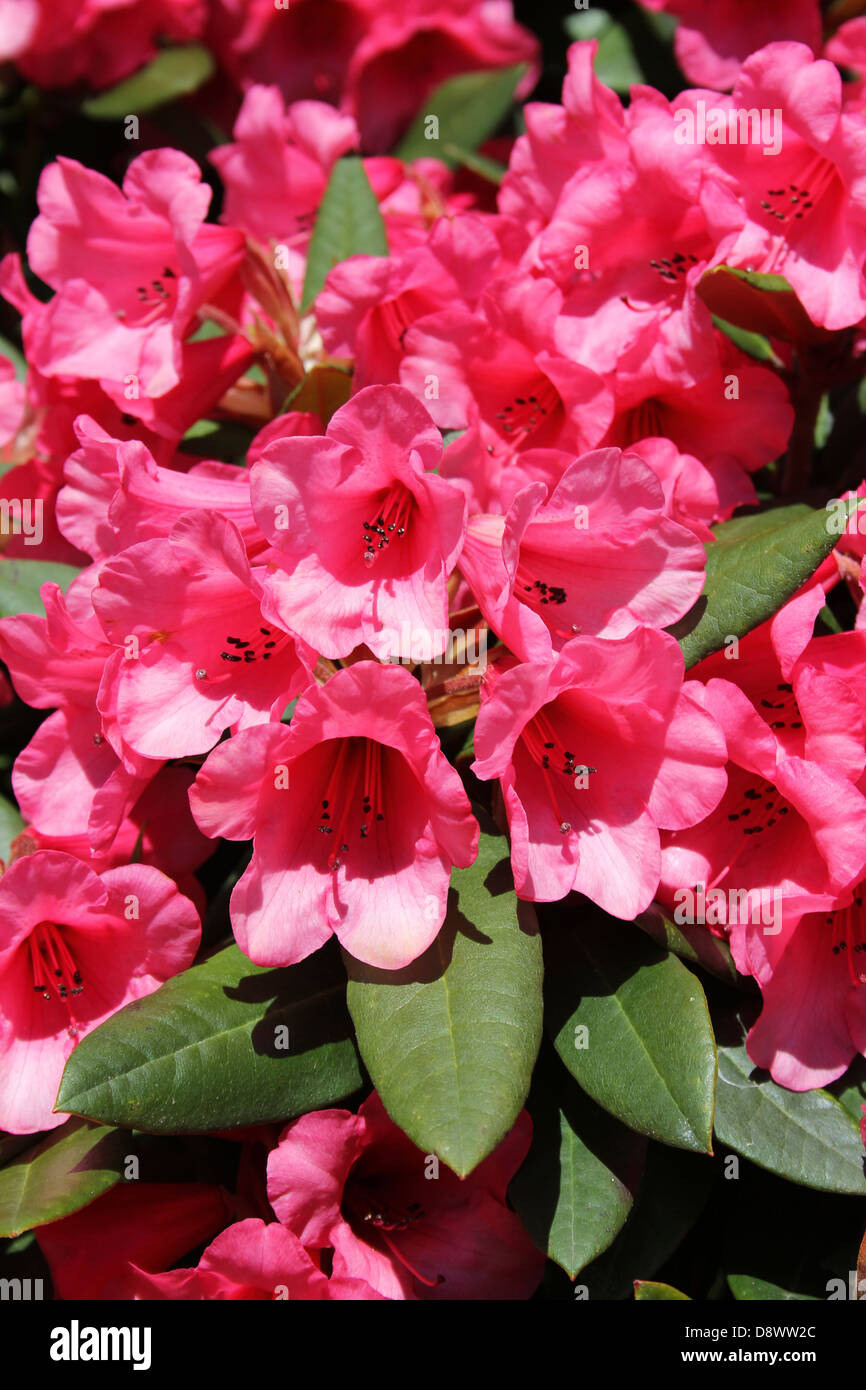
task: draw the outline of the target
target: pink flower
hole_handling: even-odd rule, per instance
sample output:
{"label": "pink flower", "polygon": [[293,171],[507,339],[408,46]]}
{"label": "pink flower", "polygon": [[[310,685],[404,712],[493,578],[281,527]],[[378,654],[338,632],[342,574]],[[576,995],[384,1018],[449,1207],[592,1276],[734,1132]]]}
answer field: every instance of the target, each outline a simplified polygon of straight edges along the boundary
{"label": "pink flower", "polygon": [[363,1279],[387,1299],[529,1299],[540,1279],[544,1261],[505,1202],[508,1183],[530,1148],[531,1124],[525,1110],[499,1147],[463,1181],[442,1164],[435,1181],[425,1180],[426,1157],[392,1122],[375,1092],[361,1106],[357,1115],[340,1109],[310,1113],[289,1124],[268,1159],[268,1197],[279,1221],[312,1250],[332,1249],[334,1276]]}
{"label": "pink flower", "polygon": [[[705,551],[692,533],[665,517],[663,492],[654,472],[638,456],[611,449],[588,454],[570,463],[563,455],[564,470],[549,496],[543,481],[535,482],[518,494],[504,517],[486,515],[471,517],[460,565],[490,625],[522,659],[543,659],[551,644],[558,650],[577,633],[619,638],[643,623],[663,628],[691,609],[703,587]],[[534,458],[537,451],[528,451],[523,460]]]}
{"label": "pink flower", "polygon": [[438,218],[424,244],[396,257],[353,256],[333,269],[315,303],[316,320],[328,352],[333,356],[354,358],[355,370],[354,383],[356,390],[372,384],[398,381],[406,332],[417,320],[447,308],[457,300],[472,306],[489,283],[493,266],[500,270],[506,254],[496,234],[501,230],[502,240],[519,237],[519,232],[504,221],[469,213],[457,218]]}
{"label": "pink flower", "polygon": [[326,1276],[294,1234],[278,1223],[268,1223],[256,1218],[248,1218],[230,1226],[216,1237],[203,1253],[196,1268],[175,1268],[163,1273],[149,1273],[132,1266],[128,1278],[129,1296],[136,1299],[261,1301],[280,1299],[306,1301],[341,1300],[377,1301],[381,1296],[363,1280],[339,1275]]}
{"label": "pink flower", "polygon": [[593,370],[568,359],[557,349],[553,333],[563,296],[552,282],[544,278],[511,277],[496,284],[482,299],[475,313],[459,306],[430,315],[415,322],[405,335],[405,355],[400,372],[401,382],[426,402],[433,418],[442,429],[464,429],[476,417],[480,418],[482,444],[496,455],[526,448],[556,446],[579,454],[597,445],[611,422],[612,401],[609,389]]}
{"label": "pink flower", "polygon": [[26,819],[46,835],[63,839],[88,834],[93,848],[105,853],[120,825],[162,764],[136,755],[123,743],[110,710],[102,713],[96,707],[97,691],[113,652],[102,633],[92,608],[91,591],[98,574],[95,565],[74,579],[65,598],[55,584],[43,584],[41,594],[47,618],[24,614],[0,622],[0,651],[21,697],[38,708],[59,708],[43,722],[16,761],[12,778],[15,793]]}
{"label": "pink flower", "polygon": [[719,341],[720,361],[692,385],[686,387],[646,374],[621,381],[615,377],[616,415],[602,443],[624,448],[647,436],[664,437],[674,442],[680,450],[698,458],[710,472],[726,507],[737,506],[751,485],[742,470],[755,471],[784,453],[795,417],[785,385],[774,372],[756,363],[726,339]]}
{"label": "pink flower", "polygon": [[[844,106],[840,72],[831,62],[816,58],[804,44],[770,43],[745,61],[732,96],[715,102],[722,109],[766,110],[783,113],[774,119],[779,150],[766,158],[767,145],[755,142],[709,146],[719,167],[726,172],[747,216],[742,229],[722,236],[716,251],[716,262],[784,276],[792,285],[813,322],[832,330],[849,327],[866,316],[866,296],[860,271],[866,252],[866,147],[863,112]],[[693,106],[698,97],[687,93],[676,104]]]}
{"label": "pink flower", "polygon": [[[278,87],[253,86],[247,91],[234,127],[234,141],[211,151],[210,160],[217,167],[226,189],[223,221],[268,247],[275,242],[287,248],[290,279],[299,291],[302,284],[306,250],[321,200],[335,161],[357,147],[359,137],[354,119],[319,101],[297,101],[287,106]],[[279,23],[289,16],[278,16]]]}
{"label": "pink flower", "polygon": [[499,196],[499,211],[522,222],[534,236],[551,220],[560,197],[572,179],[580,179],[586,166],[600,160],[621,161],[626,152],[625,116],[618,96],[594,76],[594,61],[598,45],[594,42],[574,43],[568,48],[568,73],[563,83],[562,106],[536,102],[527,103],[523,111],[527,132],[516,141]]}
{"label": "pink flower", "polygon": [[[713,677],[704,688],[697,684],[698,697],[724,729],[729,755],[728,790],[713,812],[701,824],[667,835],[663,851],[662,899],[669,902],[675,891],[698,884],[713,888],[744,890],[751,905],[770,892],[794,911],[808,911],[818,907],[831,909],[836,898],[863,875],[866,864],[866,799],[843,772],[788,751],[778,729],[760,715],[745,693],[728,681]],[[783,687],[775,697],[784,707],[777,712],[786,725],[797,712],[789,702],[791,692]]]}
{"label": "pink flower", "polygon": [[255,840],[251,864],[231,894],[231,921],[240,948],[258,964],[292,964],[318,949],[334,933],[355,958],[393,970],[417,958],[436,936],[444,919],[451,865],[466,866],[475,859],[479,831],[458,775],[443,756],[419,685],[404,669],[362,662],[338,671],[324,686],[311,688],[299,698],[289,726],[265,725],[242,732],[211,752],[190,794],[193,815],[206,835]]}
{"label": "pink flower", "polygon": [[182,515],[193,510],[217,512],[236,526],[251,554],[266,548],[266,543],[253,519],[247,470],[215,462],[197,462],[186,472],[158,465],[146,445],[137,440],[123,441],[113,438],[93,420],[83,415],[76,420],[76,432],[81,446],[69,456],[64,469],[65,484],[58,497],[57,514],[64,536],[96,560],[105,559],[147,539],[166,538]]}
{"label": "pink flower", "polygon": [[257,522],[276,550],[276,563],[264,579],[264,612],[274,621],[291,628],[326,657],[341,657],[365,642],[379,658],[410,656],[413,643],[427,642],[431,657],[441,654],[447,644],[447,580],[462,546],[466,506],[463,494],[434,474],[442,452],[441,438],[424,408],[406,391],[396,386],[372,386],[359,393],[333,415],[324,438],[288,438],[272,444],[251,470],[252,503]]}
{"label": "pink flower", "polygon": [[681,20],[674,35],[674,50],[678,63],[690,81],[698,86],[725,90],[733,85],[740,71],[740,65],[754,51],[775,40],[794,40],[810,46],[815,53],[819,53],[821,42],[821,13],[816,0],[766,0],[758,6],[747,0],[717,0],[710,6],[703,0],[640,0],[649,9],[666,11]]}
{"label": "pink flower", "polygon": [[[253,81],[274,84],[290,102],[309,97],[332,102],[357,119],[365,150],[388,151],[435,86],[459,72],[506,66],[523,61],[537,62],[537,41],[515,21],[509,0],[489,4],[481,0],[399,0],[384,7],[369,0],[296,0],[287,11],[275,10],[272,0],[217,0],[212,21],[214,41],[226,64],[244,86]],[[521,84],[524,93],[534,82],[537,69]]]}
{"label": "pink flower", "polygon": [[628,920],[647,907],[658,887],[660,868],[659,827],[694,825],[711,811],[725,791],[725,744],[716,722],[696,704],[694,682],[683,683],[683,659],[675,640],[667,634],[643,627],[616,641],[581,636],[571,639],[557,656],[523,665],[499,663],[482,703],[475,730],[476,776],[499,778],[511,837],[511,859],[518,896],[536,901],[560,900],[572,889],[585,893],[612,915]]}
{"label": "pink flower", "polygon": [[194,327],[198,309],[216,294],[234,272],[243,256],[243,237],[237,232],[203,224],[211,196],[195,162],[178,150],[151,150],[134,159],[125,174],[122,191],[100,174],[64,157],[44,169],[38,189],[40,212],[28,236],[28,256],[34,271],[56,291],[54,298],[34,315],[28,336],[28,358],[45,375],[71,375],[130,385],[149,395],[160,396],[171,390],[179,381],[183,337]]}
{"label": "pink flower", "polygon": [[0,59],[13,58],[24,75],[41,87],[66,86],[82,80],[97,88],[108,87],[124,79],[157,55],[157,39],[168,38],[183,42],[196,37],[201,31],[205,16],[204,0],[49,0],[7,0],[0,10]]}
{"label": "pink flower", "polygon": [[763,996],[763,1011],[748,1035],[747,1050],[756,1065],[769,1069],[776,1082],[799,1092],[828,1084],[846,1071],[856,1053],[866,1054],[866,920],[863,905],[864,883],[845,893],[832,908],[801,915],[786,909],[782,912],[779,933],[767,933],[751,923],[736,938],[738,968],[756,976]]}
{"label": "pink flower", "polygon": [[108,639],[122,650],[122,658],[107,669],[100,692],[100,709],[113,711],[124,740],[142,757],[167,758],[207,752],[227,727],[245,728],[279,717],[288,702],[309,684],[315,654],[289,632],[263,619],[261,571],[250,567],[240,534],[231,522],[213,512],[187,512],[177,521],[168,539],[144,541],[115,556],[103,566],[93,596],[94,607]]}
{"label": "pink flower", "polygon": [[194,907],[159,870],[142,864],[112,869],[99,876],[72,856],[54,851],[41,851],[13,862],[0,881],[0,1050],[4,1056],[0,1083],[0,1127],[14,1134],[54,1128],[66,1118],[52,1111],[64,1063],[79,1040],[126,1003],[146,995],[191,963],[199,944],[200,924]]}
{"label": "pink flower", "polygon": [[134,1297],[142,1272],[166,1269],[219,1231],[230,1214],[225,1193],[213,1183],[122,1182],[88,1205],[66,1217],[38,1227],[37,1240],[49,1266],[55,1295],[65,1300],[112,1301]]}

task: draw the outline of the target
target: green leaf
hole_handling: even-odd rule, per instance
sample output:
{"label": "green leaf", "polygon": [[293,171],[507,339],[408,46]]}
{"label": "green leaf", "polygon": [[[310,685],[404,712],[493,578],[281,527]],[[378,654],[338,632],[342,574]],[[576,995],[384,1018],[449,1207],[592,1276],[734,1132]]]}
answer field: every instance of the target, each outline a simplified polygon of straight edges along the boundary
{"label": "green leaf", "polygon": [[651,1143],[648,1150],[644,1175],[631,1215],[613,1245],[582,1272],[591,1300],[628,1298],[632,1296],[635,1271],[639,1270],[649,1279],[662,1267],[694,1224],[706,1204],[716,1179],[717,1165],[707,1157]]}
{"label": "green leaf", "polygon": [[497,185],[501,184],[508,167],[500,162],[480,154],[467,151],[452,143],[445,143],[442,148],[443,159],[465,168],[488,181]]}
{"label": "green leaf", "polygon": [[391,1118],[423,1152],[436,1154],[461,1177],[471,1172],[506,1137],[524,1105],[542,1032],[542,953],[533,911],[528,904],[518,904],[511,877],[508,848],[504,837],[483,833],[474,865],[452,873],[447,917],[438,938],[416,962],[401,971],[376,970],[346,957],[349,974],[348,1001],[363,1060]]}
{"label": "green leaf", "polygon": [[594,72],[599,81],[621,94],[627,94],[631,85],[644,82],[644,75],[636,57],[632,41],[626,29],[604,11],[586,10],[565,18],[564,27],[572,40],[598,39],[598,45],[594,62]]}
{"label": "green leaf", "polygon": [[4,864],[8,864],[11,842],[24,828],[24,822],[16,806],[4,798],[0,797],[0,859]]}
{"label": "green leaf", "polygon": [[121,1009],[81,1042],[66,1063],[56,1108],[157,1133],[194,1133],[283,1120],[340,1101],[361,1085],[361,1075],[344,1002],[345,982],[336,952],[328,946],[292,968],[276,969],[255,966],[233,945],[169,981],[153,994]]}
{"label": "green leaf", "polygon": [[545,954],[547,966],[546,1024],[565,1066],[593,1099],[630,1127],[664,1143],[704,1153],[711,1152],[716,1063],[715,1049],[705,997],[699,981],[676,957],[660,949],[635,929],[581,902],[580,919],[545,932]]}
{"label": "green leaf", "polygon": [[781,361],[773,350],[768,338],[762,334],[754,332],[728,322],[716,315],[712,315],[714,325],[742,350],[757,360],[769,362],[776,367],[783,365]]}
{"label": "green leaf", "polygon": [[[428,97],[394,152],[395,157],[407,162],[426,157],[434,157],[455,168],[467,153],[473,153],[499,126],[513,103],[515,90],[527,71],[526,63],[505,68],[464,73],[443,82]],[[438,139],[426,137],[428,117],[436,117],[438,121]],[[458,155],[446,153],[445,146],[457,147]]]}
{"label": "green leaf", "polygon": [[740,1020],[724,1016],[716,1033],[719,1040],[719,1071],[715,1123],[715,1131],[719,1140],[754,1163],[793,1182],[824,1191],[865,1195],[864,1152],[858,1125],[849,1112],[824,1089],[796,1093],[777,1085],[751,1062],[744,1045],[745,1028]]}
{"label": "green leaf", "polygon": [[215,70],[215,61],[206,47],[194,44],[163,50],[143,69],[106,91],[85,100],[82,104],[82,110],[90,119],[111,120],[123,119],[130,114],[141,115],[196,91],[210,79]]}
{"label": "green leaf", "polygon": [[553,1057],[551,1064],[537,1067],[528,1106],[534,1124],[531,1150],[510,1186],[509,1197],[535,1243],[573,1279],[583,1267],[609,1247],[629,1215],[642,1173],[648,1141],[613,1120],[580,1090]]}
{"label": "green leaf", "polygon": [[846,1073],[826,1088],[829,1092],[848,1112],[859,1125],[864,1118],[864,1106],[866,1106],[866,1058],[859,1054],[853,1060]]}
{"label": "green leaf", "polygon": [[724,646],[727,638],[741,637],[772,617],[816,570],[835,545],[839,533],[830,526],[832,518],[826,509],[817,510],[798,504],[733,519],[715,528],[715,540],[707,545],[706,587],[692,610],[668,630],[678,639],[688,668]]}
{"label": "green leaf", "polygon": [[636,1301],[692,1301],[688,1296],[669,1284],[643,1280],[634,1280],[634,1296]]}
{"label": "green leaf", "polygon": [[820,1301],[812,1295],[793,1292],[772,1283],[747,1275],[727,1275],[727,1282],[733,1296],[737,1301]]}
{"label": "green leaf", "polygon": [[22,559],[0,559],[0,617],[14,616],[20,613],[38,614],[43,617],[45,611],[39,596],[41,585],[48,581],[56,582],[64,592],[79,572],[75,567],[56,562]]}
{"label": "green leaf", "polygon": [[720,265],[706,269],[697,285],[698,294],[713,314],[727,323],[770,338],[779,338],[799,344],[828,343],[832,335],[829,331],[812,322],[790,283],[782,276],[761,273]]}
{"label": "green leaf", "polygon": [[27,378],[27,363],[21,349],[7,338],[0,336],[0,354],[8,359],[14,365],[16,380],[23,381]]}
{"label": "green leaf", "polygon": [[129,1136],[124,1137],[116,1130],[73,1119],[0,1169],[0,1236],[14,1236],[69,1214],[89,1204],[119,1182]]}
{"label": "green leaf", "polygon": [[635,923],[663,948],[672,952],[690,964],[700,966],[728,984],[741,985],[746,983],[737,970],[727,943],[714,935],[703,926],[686,924],[678,925],[671,921],[665,909],[654,902],[650,908],[635,919]]}
{"label": "green leaf", "polygon": [[369,182],[361,158],[345,157],[335,163],[318,212],[308,251],[301,311],[306,312],[322,288],[329,273],[334,267],[355,254],[388,256],[387,237],[378,202]]}

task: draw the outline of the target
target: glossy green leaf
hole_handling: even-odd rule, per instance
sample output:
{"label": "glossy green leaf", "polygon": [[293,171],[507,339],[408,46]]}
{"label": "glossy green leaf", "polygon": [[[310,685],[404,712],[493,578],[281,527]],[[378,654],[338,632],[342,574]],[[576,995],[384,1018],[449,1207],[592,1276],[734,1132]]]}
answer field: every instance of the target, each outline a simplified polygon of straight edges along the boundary
{"label": "glossy green leaf", "polygon": [[203,1132],[282,1120],[340,1101],[360,1086],[361,1076],[345,1005],[345,980],[336,951],[327,947],[295,966],[277,970],[255,966],[233,945],[169,981],[153,994],[120,1010],[80,1043],[66,1064],[56,1108],[157,1133]]}
{"label": "glossy green leaf", "polygon": [[564,24],[570,38],[575,40],[596,39],[598,44],[594,61],[594,69],[597,79],[620,94],[627,94],[631,85],[641,83],[645,80],[628,30],[603,10],[589,9],[567,17]]}
{"label": "glossy green leaf", "polygon": [[329,273],[336,265],[356,254],[388,256],[388,246],[384,224],[376,197],[371,187],[360,158],[354,156],[341,158],[334,164],[324,196],[320,205],[308,251],[302,302],[304,312],[309,308],[322,288]]}
{"label": "glossy green leaf", "polygon": [[717,1165],[708,1157],[650,1143],[643,1177],[632,1212],[620,1234],[608,1250],[581,1273],[591,1300],[631,1298],[636,1272],[648,1279],[660,1270],[695,1223],[708,1200],[716,1179]]}
{"label": "glossy green leaf", "polygon": [[[513,102],[515,90],[528,69],[524,63],[510,67],[465,73],[446,80],[428,96],[409,129],[393,153],[407,163],[419,158],[437,158],[455,168],[467,152],[472,153],[498,128]],[[438,120],[437,138],[428,138],[427,132],[435,129],[430,122],[431,116]],[[445,146],[458,147],[453,155],[446,153]]]}
{"label": "glossy green leaf", "polygon": [[735,1299],[739,1301],[819,1301],[814,1296],[790,1291],[772,1283],[747,1275],[727,1275],[727,1283]]}
{"label": "glossy green leaf", "polygon": [[744,1044],[745,1030],[740,1021],[725,1016],[716,1031],[719,1042],[719,1067],[715,1127],[719,1140],[754,1163],[793,1182],[824,1191],[865,1195],[864,1152],[858,1125],[850,1113],[824,1089],[794,1092],[775,1084],[767,1073],[757,1068],[748,1056]]}
{"label": "glossy green leaf", "polygon": [[0,859],[4,864],[8,864],[11,841],[24,829],[24,822],[16,806],[4,798],[0,797]]}
{"label": "glossy green leaf", "polygon": [[87,1205],[119,1182],[130,1137],[83,1120],[72,1119],[0,1169],[0,1236],[13,1236],[64,1216]]}
{"label": "glossy green leaf", "polygon": [[634,1296],[636,1301],[691,1301],[688,1295],[683,1293],[669,1284],[644,1280],[634,1280]]}
{"label": "glossy green leaf", "polygon": [[49,581],[57,583],[64,592],[79,572],[76,568],[62,563],[23,559],[0,559],[0,617],[14,616],[20,613],[29,613],[44,616],[44,609],[39,593],[42,584]]}
{"label": "glossy green leaf", "polygon": [[693,965],[698,965],[730,985],[744,984],[744,980],[737,970],[727,943],[713,935],[705,926],[674,923],[666,911],[658,904],[652,904],[650,908],[635,919],[635,924],[661,946]]}
{"label": "glossy green leaf", "polygon": [[208,81],[215,71],[215,62],[209,50],[201,45],[194,45],[165,49],[141,70],[108,90],[82,102],[82,111],[93,120],[123,120],[128,114],[141,115],[196,91]]}
{"label": "glossy green leaf", "polygon": [[582,1088],[607,1110],[635,1130],[667,1144],[710,1153],[716,1066],[715,1047],[705,998],[699,980],[675,956],[660,949],[633,926],[624,924],[581,902],[580,916],[545,933],[546,985],[546,1024],[561,1058]]}
{"label": "glossy green leaf", "polygon": [[577,1087],[554,1056],[546,1065],[537,1067],[528,1106],[533,1123],[531,1150],[509,1188],[510,1199],[535,1243],[573,1279],[583,1267],[609,1247],[629,1215],[640,1182],[647,1145],[646,1139],[616,1122]]}
{"label": "glossy green leaf", "polygon": [[721,650],[729,638],[741,637],[773,616],[815,571],[835,545],[839,533],[832,527],[833,513],[798,504],[733,519],[715,528],[716,539],[707,545],[707,567],[704,591],[692,610],[668,630],[680,641],[687,669],[714,652]]}
{"label": "glossy green leaf", "polygon": [[482,834],[477,861],[470,868],[453,871],[446,922],[435,942],[418,960],[404,970],[390,972],[373,969],[346,957],[349,974],[348,1000],[361,1054],[389,1115],[423,1152],[436,1154],[461,1177],[471,1172],[508,1134],[525,1102],[542,1032],[542,955],[534,914],[528,904],[519,904],[513,889],[507,843],[500,835]]}

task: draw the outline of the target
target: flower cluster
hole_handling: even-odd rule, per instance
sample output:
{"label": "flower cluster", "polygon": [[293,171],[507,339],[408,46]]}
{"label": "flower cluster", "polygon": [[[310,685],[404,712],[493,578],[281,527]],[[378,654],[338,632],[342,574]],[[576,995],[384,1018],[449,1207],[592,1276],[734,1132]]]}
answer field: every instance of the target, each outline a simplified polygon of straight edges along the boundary
{"label": "flower cluster", "polygon": [[[231,889],[230,928],[256,967],[295,967],[336,937],[347,956],[373,974],[405,971],[438,940],[451,910],[452,873],[476,862],[483,807],[507,835],[515,895],[535,905],[585,899],[626,923],[651,910],[724,939],[764,999],[747,1041],[751,1060],[794,1091],[831,1083],[866,1046],[866,612],[856,514],[770,609],[738,625],[736,607],[689,667],[682,640],[712,607],[713,530],[772,495],[804,495],[820,396],[862,375],[866,302],[866,114],[859,81],[843,82],[837,62],[856,69],[863,21],[844,26],[823,53],[817,4],[778,6],[677,4],[677,56],[695,86],[671,99],[641,84],[625,103],[594,74],[595,42],[573,44],[560,105],[529,101],[498,191],[442,158],[389,155],[428,91],[459,72],[524,63],[531,87],[537,46],[504,4],[299,0],[284,14],[268,0],[75,5],[60,46],[56,7],[29,0],[3,32],[3,53],[40,84],[116,82],[153,56],[157,38],[206,38],[243,95],[231,140],[212,150],[208,178],[190,154],[163,145],[134,155],[120,183],[65,155],[44,168],[25,254],[0,263],[0,293],[19,312],[27,381],[0,362],[5,517],[39,507],[39,537],[12,526],[1,564],[35,559],[77,567],[71,584],[43,583],[42,608],[0,621],[0,654],[18,698],[46,715],[15,760],[10,782],[25,822],[0,883],[0,1130],[27,1135],[61,1125],[56,1091],[72,1049],[110,1016],[190,967],[200,949],[206,862],[218,843],[252,842]],[[129,1196],[121,1188],[39,1234],[62,1297],[369,1299],[531,1297],[543,1262],[505,1199],[530,1144],[527,1112],[469,1178],[424,1182],[424,1155],[393,1122],[375,1091],[357,1111],[321,1109],[247,1137],[237,1193],[193,1183]],[[321,227],[338,164],[370,204],[386,253],[350,252],[319,273]],[[84,1267],[76,1255],[105,1224],[112,1229],[110,1258]],[[847,626],[826,605],[834,594],[851,607]],[[215,178],[223,188],[219,220],[208,220]],[[208,1240],[195,1269],[176,1263]],[[839,490],[855,498],[863,468]]]}

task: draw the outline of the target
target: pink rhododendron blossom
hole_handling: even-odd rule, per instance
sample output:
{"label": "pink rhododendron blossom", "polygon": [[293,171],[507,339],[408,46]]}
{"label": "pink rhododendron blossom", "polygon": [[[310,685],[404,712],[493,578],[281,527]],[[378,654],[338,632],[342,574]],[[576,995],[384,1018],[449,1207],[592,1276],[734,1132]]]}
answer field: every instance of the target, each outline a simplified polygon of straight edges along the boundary
{"label": "pink rhododendron blossom", "polygon": [[324,686],[311,688],[299,697],[290,726],[262,725],[240,733],[211,753],[190,793],[193,814],[205,834],[255,840],[252,862],[232,893],[231,920],[238,944],[257,964],[294,964],[321,946],[333,932],[352,955],[373,965],[395,970],[418,957],[436,936],[444,918],[451,865],[466,866],[475,858],[479,830],[458,776],[441,752],[420,685],[402,668],[361,662],[337,672]]}
{"label": "pink rhododendron blossom", "polygon": [[390,1119],[375,1092],[360,1107],[357,1115],[341,1109],[314,1112],[289,1123],[268,1160],[268,1197],[280,1222],[313,1250],[333,1249],[333,1275],[365,1280],[384,1297],[394,1299],[528,1299],[540,1279],[543,1259],[505,1203],[507,1184],[528,1151],[532,1128],[526,1111],[493,1153],[461,1181],[442,1164],[436,1181],[425,1181],[425,1156]]}
{"label": "pink rhododendron blossom", "polygon": [[630,919],[649,905],[658,888],[660,869],[659,827],[695,825],[716,807],[725,789],[725,745],[719,726],[695,701],[696,682],[683,683],[683,659],[675,640],[666,634],[642,626],[618,641],[576,636],[546,662],[496,667],[476,724],[474,772],[481,778],[499,778],[511,837],[511,859],[518,896],[537,901],[557,900],[576,888],[615,916]]}
{"label": "pink rhododendron blossom", "polygon": [[754,1063],[768,1069],[778,1083],[798,1092],[823,1086],[842,1075],[858,1052],[866,1056],[866,925],[863,908],[864,884],[858,884],[829,909],[803,914],[784,911],[779,934],[768,934],[748,923],[735,944],[738,966],[758,978],[763,998],[762,1013],[748,1035],[747,1049]]}
{"label": "pink rhododendron blossom", "polygon": [[[662,887],[665,901],[678,889],[702,883],[707,887],[744,889],[751,905],[769,892],[788,902],[792,910],[808,911],[812,906],[831,908],[838,895],[861,877],[866,866],[866,799],[842,771],[787,751],[778,730],[759,713],[746,694],[729,681],[714,677],[703,687],[696,683],[697,697],[716,718],[725,732],[730,760],[727,792],[712,814],[694,828],[681,829],[666,836],[663,852]],[[796,714],[786,689],[777,692],[789,719]]]}
{"label": "pink rhododendron blossom", "polygon": [[122,650],[122,658],[106,671],[100,695],[101,708],[114,710],[123,739],[142,757],[166,758],[206,752],[229,726],[241,729],[279,717],[286,704],[308,685],[316,653],[262,616],[262,572],[250,567],[239,530],[215,513],[184,513],[167,539],[141,542],[109,560],[102,568],[92,597],[95,610],[109,641]]}
{"label": "pink rhododendron blossom", "polygon": [[[307,97],[330,102],[357,118],[365,149],[387,150],[392,147],[427,95],[444,80],[463,71],[502,67],[537,58],[537,42],[515,21],[510,0],[450,0],[402,0],[382,6],[370,0],[296,0],[285,13],[268,0],[216,0],[212,22],[214,44],[240,83],[261,82],[275,84],[291,102]],[[525,91],[536,79],[533,71],[523,84]]]}
{"label": "pink rhododendron blossom", "polygon": [[178,384],[182,340],[194,325],[198,309],[219,292],[241,260],[244,245],[240,233],[204,224],[211,196],[194,162],[179,151],[164,149],[145,152],[130,163],[121,190],[102,175],[63,157],[43,171],[38,192],[40,211],[28,237],[28,257],[35,272],[57,292],[32,325],[29,354],[37,368],[47,375],[73,375],[135,385],[153,397],[165,394]]}
{"label": "pink rhododendron blossom", "polygon": [[441,438],[424,408],[408,392],[396,386],[372,386],[356,395],[332,417],[324,438],[287,438],[271,444],[250,472],[255,519],[276,550],[275,562],[264,579],[264,610],[268,617],[289,627],[327,657],[345,656],[364,641],[379,658],[410,656],[413,631],[425,634],[431,659],[447,646],[447,581],[463,541],[466,503],[460,491],[434,474],[442,452]]}
{"label": "pink rhododendron blossom", "polygon": [[162,763],[134,753],[122,740],[110,710],[97,710],[97,694],[108,663],[115,658],[112,648],[102,633],[92,607],[91,592],[97,577],[95,566],[75,578],[65,598],[55,584],[45,584],[40,591],[47,618],[24,614],[0,622],[0,653],[21,696],[38,708],[57,709],[37,730],[27,747],[18,755],[13,773],[14,792],[29,822],[51,837],[65,838],[88,834],[93,847],[103,852]]}
{"label": "pink rhododendron blossom", "polygon": [[54,851],[41,851],[14,861],[0,880],[0,1046],[4,1062],[0,1078],[0,1126],[13,1134],[57,1127],[65,1117],[52,1112],[64,1063],[79,1040],[124,1004],[148,994],[191,963],[199,942],[200,926],[195,908],[160,871],[143,864],[111,869],[100,876],[72,856]]}
{"label": "pink rhododendron blossom", "polygon": [[674,49],[678,63],[690,81],[698,86],[726,90],[734,84],[743,61],[756,50],[776,40],[795,40],[819,52],[821,41],[821,14],[817,0],[766,0],[758,6],[747,0],[717,0],[710,6],[702,0],[640,0],[649,9],[667,11],[680,21],[674,36]]}
{"label": "pink rhododendron blossom", "polygon": [[495,452],[510,452],[522,448],[555,446],[578,453],[596,446],[610,424],[613,407],[610,391],[596,372],[567,358],[555,347],[554,330],[563,295],[551,281],[540,278],[503,283],[484,297],[476,313],[458,307],[429,315],[410,326],[404,340],[406,354],[400,370],[400,381],[426,403],[434,420],[443,429],[461,429],[470,424],[476,411],[481,423],[483,443]]}
{"label": "pink rhododendron blossom", "polygon": [[132,1268],[129,1279],[133,1297],[140,1299],[264,1301],[278,1299],[309,1301],[338,1300],[376,1300],[382,1296],[364,1280],[335,1274],[327,1277],[294,1234],[280,1224],[249,1218],[229,1227],[218,1235],[203,1253],[196,1268],[171,1270],[164,1273],[148,1273]]}
{"label": "pink rhododendron blossom", "polygon": [[[715,261],[787,278],[814,323],[833,330],[856,324],[866,313],[866,299],[861,270],[866,250],[866,160],[862,112],[844,107],[840,71],[825,59],[817,59],[803,44],[771,43],[746,60],[731,97],[716,98],[721,111],[733,109],[780,111],[777,152],[767,160],[763,143],[708,145],[747,213],[744,227],[720,238]],[[686,92],[680,100],[682,110],[700,98]]]}
{"label": "pink rhododendron blossom", "polygon": [[50,1268],[55,1293],[63,1300],[116,1300],[134,1298],[143,1273],[165,1270],[219,1231],[231,1213],[226,1193],[212,1183],[138,1181],[117,1185],[80,1210],[39,1227],[37,1239]]}
{"label": "pink rhododendron blossom", "polygon": [[0,59],[13,59],[27,78],[43,87],[65,86],[83,80],[95,87],[110,87],[155,58],[160,37],[186,42],[200,34],[206,14],[206,0],[49,0],[7,0],[0,8]]}
{"label": "pink rhododendron blossom", "polygon": [[665,627],[690,609],[702,591],[705,553],[698,539],[663,514],[663,492],[654,472],[636,456],[611,449],[590,453],[566,466],[549,497],[543,481],[535,482],[519,493],[504,517],[478,515],[470,520],[460,566],[491,626],[518,656],[543,659],[552,642],[557,651],[577,633],[619,638],[641,624]]}

